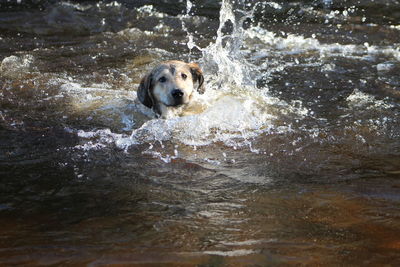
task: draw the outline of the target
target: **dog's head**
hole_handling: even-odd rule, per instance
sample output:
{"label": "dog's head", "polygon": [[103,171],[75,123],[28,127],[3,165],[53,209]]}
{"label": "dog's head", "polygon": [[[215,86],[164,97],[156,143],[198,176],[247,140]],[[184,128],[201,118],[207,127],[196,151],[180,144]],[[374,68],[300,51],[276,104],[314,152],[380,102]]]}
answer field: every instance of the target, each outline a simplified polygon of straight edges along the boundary
{"label": "dog's head", "polygon": [[153,108],[160,104],[167,106],[177,106],[189,103],[190,100],[195,89],[195,85],[197,82],[197,89],[199,93],[204,93],[204,89],[203,85],[204,79],[202,72],[197,63],[187,63],[180,61],[167,61],[158,65],[142,79],[137,92],[139,101],[149,108]]}

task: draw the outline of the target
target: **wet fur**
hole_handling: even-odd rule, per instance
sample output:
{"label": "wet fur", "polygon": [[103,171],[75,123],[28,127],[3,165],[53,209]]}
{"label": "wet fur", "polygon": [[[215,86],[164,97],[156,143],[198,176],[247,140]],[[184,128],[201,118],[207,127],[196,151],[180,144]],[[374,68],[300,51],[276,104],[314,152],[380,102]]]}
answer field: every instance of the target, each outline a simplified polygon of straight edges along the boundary
{"label": "wet fur", "polygon": [[[173,117],[180,114],[183,107],[187,105],[192,100],[193,92],[197,90],[200,94],[204,93],[204,79],[202,71],[197,63],[187,63],[180,61],[173,60],[160,63],[142,78],[137,93],[138,98],[141,103],[155,112],[158,117],[166,118]],[[172,96],[174,90],[179,90],[184,95],[178,100]],[[165,78],[165,82],[160,81],[161,76]],[[186,79],[181,75],[186,75]],[[195,90],[195,84],[197,84],[197,88]]]}

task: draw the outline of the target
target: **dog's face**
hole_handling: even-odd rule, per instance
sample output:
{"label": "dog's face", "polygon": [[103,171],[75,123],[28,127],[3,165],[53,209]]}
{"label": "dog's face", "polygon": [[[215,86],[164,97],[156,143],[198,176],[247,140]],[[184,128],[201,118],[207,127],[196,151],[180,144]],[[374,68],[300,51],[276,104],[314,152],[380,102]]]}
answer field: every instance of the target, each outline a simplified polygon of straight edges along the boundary
{"label": "dog's face", "polygon": [[138,91],[138,97],[141,102],[148,107],[152,108],[155,112],[162,116],[162,106],[173,107],[189,103],[190,100],[195,89],[195,84],[198,83],[198,87],[197,89],[200,93],[204,93],[203,83],[204,79],[200,67],[195,63],[187,63],[180,61],[169,61],[161,63],[157,66],[148,74],[141,81]]}
{"label": "dog's face", "polygon": [[167,106],[176,106],[188,103],[193,92],[194,84],[191,72],[188,64],[180,63],[176,64],[163,64],[157,67],[153,73],[153,88],[152,93],[157,102],[161,103]]}

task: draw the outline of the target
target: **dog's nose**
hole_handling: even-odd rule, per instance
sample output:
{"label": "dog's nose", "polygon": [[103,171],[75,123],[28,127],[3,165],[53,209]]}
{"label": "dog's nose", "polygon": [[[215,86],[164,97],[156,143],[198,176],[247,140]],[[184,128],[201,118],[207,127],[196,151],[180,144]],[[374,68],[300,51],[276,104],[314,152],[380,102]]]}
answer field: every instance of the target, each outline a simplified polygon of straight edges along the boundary
{"label": "dog's nose", "polygon": [[182,90],[178,89],[174,89],[171,93],[172,95],[175,99],[182,98],[184,94]]}

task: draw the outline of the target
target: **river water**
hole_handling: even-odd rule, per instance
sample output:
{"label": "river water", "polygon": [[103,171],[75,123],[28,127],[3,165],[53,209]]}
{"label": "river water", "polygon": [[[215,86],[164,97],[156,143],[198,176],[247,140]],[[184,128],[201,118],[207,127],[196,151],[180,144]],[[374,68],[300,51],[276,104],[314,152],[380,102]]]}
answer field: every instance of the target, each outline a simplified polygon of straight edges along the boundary
{"label": "river water", "polygon": [[[51,265],[242,266],[291,265],[400,265],[400,260],[400,4],[399,0],[249,1],[105,1],[0,1],[0,265]],[[192,115],[164,120],[151,118],[152,113],[136,101],[136,90],[142,76],[160,61],[170,59],[199,62],[205,74],[206,93],[196,97],[197,105]]]}

